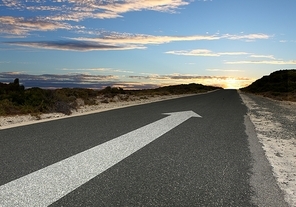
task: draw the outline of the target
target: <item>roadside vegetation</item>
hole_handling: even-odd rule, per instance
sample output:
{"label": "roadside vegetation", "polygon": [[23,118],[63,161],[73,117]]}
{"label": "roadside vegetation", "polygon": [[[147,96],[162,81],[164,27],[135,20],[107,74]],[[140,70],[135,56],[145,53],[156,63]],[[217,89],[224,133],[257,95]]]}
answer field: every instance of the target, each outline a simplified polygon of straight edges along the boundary
{"label": "roadside vegetation", "polygon": [[199,84],[193,84],[169,86],[154,89],[138,90],[125,90],[121,88],[107,87],[101,90],[78,88],[46,89],[37,88],[37,87],[25,89],[25,86],[21,85],[19,79],[15,79],[14,82],[8,83],[0,83],[0,116],[30,114],[34,116],[38,116],[42,113],[48,113],[59,112],[70,116],[71,111],[75,110],[84,105],[93,105],[121,101],[131,101],[139,99],[146,99],[152,96],[187,94],[199,93],[219,89],[218,87],[206,86]]}
{"label": "roadside vegetation", "polygon": [[293,69],[289,70],[281,70],[274,72],[267,76],[263,76],[262,78],[257,80],[250,85],[244,88],[239,89],[242,91],[255,94],[260,95],[274,99],[284,101],[291,101],[296,102],[296,69]]}

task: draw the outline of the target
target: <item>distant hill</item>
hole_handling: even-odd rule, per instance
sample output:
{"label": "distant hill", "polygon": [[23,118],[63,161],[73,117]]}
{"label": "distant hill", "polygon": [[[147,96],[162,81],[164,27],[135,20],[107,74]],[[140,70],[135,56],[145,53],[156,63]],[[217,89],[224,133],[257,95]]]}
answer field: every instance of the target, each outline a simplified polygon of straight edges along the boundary
{"label": "distant hill", "polygon": [[83,105],[93,105],[103,103],[108,103],[114,101],[130,101],[138,99],[146,99],[150,96],[155,96],[199,93],[223,88],[202,85],[200,84],[186,84],[162,87],[154,89],[138,90],[125,90],[121,88],[111,87],[109,86],[101,90],[97,90],[81,88],[65,88],[52,90],[50,89],[43,89],[35,87],[27,89],[22,85],[21,86],[18,78],[8,84],[0,83],[0,116],[23,114],[29,114],[37,116],[41,113],[45,113],[60,112],[69,115],[74,110]]}
{"label": "distant hill", "polygon": [[222,89],[224,89],[220,87],[210,86],[206,86],[201,84],[191,83],[192,84],[187,84],[173,85],[161,87],[153,89],[136,90],[135,92],[139,94],[145,93],[149,95],[149,94],[162,95],[172,95],[185,94],[189,94],[205,92],[213,90]]}
{"label": "distant hill", "polygon": [[279,100],[283,100],[296,101],[296,69],[293,69],[289,70],[281,70],[274,72],[267,76],[263,76],[263,77],[257,80],[250,85],[244,88],[242,88],[239,90],[246,92],[262,95],[275,99]]}

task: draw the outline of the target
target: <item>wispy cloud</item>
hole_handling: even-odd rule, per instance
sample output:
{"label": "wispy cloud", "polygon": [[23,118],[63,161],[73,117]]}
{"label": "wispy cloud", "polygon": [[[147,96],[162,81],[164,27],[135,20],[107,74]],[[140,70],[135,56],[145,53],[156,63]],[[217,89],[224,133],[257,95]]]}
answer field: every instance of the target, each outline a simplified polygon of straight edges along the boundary
{"label": "wispy cloud", "polygon": [[216,54],[209,50],[203,49],[198,49],[189,51],[184,50],[172,51],[164,52],[167,54],[179,55],[190,56],[210,56],[210,57],[214,56],[218,56],[220,55]]}
{"label": "wispy cloud", "polygon": [[63,68],[60,70],[68,71],[72,71],[87,72],[110,72],[125,73],[135,73],[132,71],[118,69],[108,68],[74,68],[76,69],[70,68]]}
{"label": "wispy cloud", "polygon": [[6,83],[13,82],[15,78],[19,78],[21,84],[28,88],[34,87],[49,88],[83,88],[102,89],[108,86],[117,87],[121,87],[125,89],[143,89],[160,87],[162,85],[158,83],[152,83],[122,80],[119,79],[119,77],[112,75],[94,75],[77,73],[63,74],[52,74],[32,75],[22,72],[0,72],[0,82],[4,82]]}
{"label": "wispy cloud", "polygon": [[[249,55],[248,57],[253,59],[248,60],[234,61],[225,61],[225,64],[263,64],[284,65],[294,65],[296,64],[296,60],[292,60],[284,61],[286,60],[277,59],[272,55],[259,55],[253,54],[246,52],[222,52],[216,53],[210,50],[206,49],[197,49],[195,50],[183,50],[169,51],[164,53],[169,54],[177,55],[192,56],[214,57],[225,56],[225,55],[232,56]],[[224,71],[226,70],[214,69],[208,69],[208,71]],[[232,71],[233,72],[238,72],[236,71]],[[257,59],[260,58],[260,60]],[[228,71],[228,72],[232,72],[230,71]]]}
{"label": "wispy cloud", "polygon": [[139,49],[143,49],[147,48],[146,45],[153,44],[161,44],[168,43],[176,41],[189,41],[212,40],[219,39],[219,37],[213,36],[204,36],[200,35],[190,36],[157,36],[141,34],[118,33],[112,32],[111,33],[103,32],[100,37],[90,38],[81,37],[77,38],[68,38],[71,40],[63,41],[44,41],[40,42],[26,41],[11,41],[5,43],[9,44],[28,47],[48,49],[63,50],[87,51],[98,50],[122,50]]}
{"label": "wispy cloud", "polygon": [[79,21],[83,19],[90,18],[98,18],[102,19],[109,18],[115,18],[122,17],[122,14],[133,11],[152,10],[154,11],[175,13],[177,9],[184,5],[188,5],[189,3],[188,1],[180,0],[157,0],[159,1],[151,0],[125,0],[117,1],[111,0],[99,1],[93,0],[95,1],[89,1],[73,0],[69,2],[71,3],[69,11],[67,14],[61,14],[52,18],[58,18],[62,20],[68,20]]}
{"label": "wispy cloud", "polygon": [[251,53],[245,52],[219,52],[221,53],[216,53],[221,56],[227,55],[232,56],[247,55]]}
{"label": "wispy cloud", "polygon": [[[150,10],[154,11],[175,13],[181,7],[189,4],[191,1],[181,0],[118,0],[88,0],[84,1],[80,0],[37,0],[31,1],[9,0],[2,0],[2,4],[0,6],[4,7],[8,10],[17,10],[21,12],[17,17],[11,16],[0,16],[0,33],[13,35],[24,36],[36,31],[45,31],[61,29],[78,29],[84,27],[78,26],[73,26],[72,23],[81,21],[87,19],[106,19],[122,17],[122,14],[129,12],[136,11]],[[38,12],[38,16],[35,18],[28,18],[20,17],[21,13],[26,11],[31,12]]]}
{"label": "wispy cloud", "polygon": [[225,64],[262,64],[279,65],[296,65],[296,60],[284,60],[275,58],[273,55],[262,55],[252,54],[252,56],[251,54],[247,60],[233,61],[225,61]]}
{"label": "wispy cloud", "polygon": [[[207,79],[216,79],[225,80],[229,78],[229,76],[204,76],[188,74],[172,74],[166,75],[150,74],[152,75],[142,76],[129,76],[130,78],[139,79],[159,80],[197,80],[202,79],[200,80]],[[243,80],[250,80],[249,78],[241,77],[236,79]]]}
{"label": "wispy cloud", "polygon": [[2,0],[2,2],[5,6],[14,8],[15,9],[20,9],[24,7],[24,5],[22,1],[18,0]]}
{"label": "wispy cloud", "polygon": [[187,5],[191,2],[190,1],[182,0],[119,0],[88,0],[84,1],[80,0],[72,0],[68,1],[64,0],[56,0],[52,1],[46,0],[39,1],[35,1],[33,6],[30,1],[8,0],[3,0],[3,5],[11,9],[18,10],[41,11],[48,11],[55,12],[55,14],[51,16],[44,16],[44,18],[56,21],[80,21],[89,18],[98,18],[102,19],[109,18],[115,18],[122,17],[122,14],[125,13],[135,11],[150,10],[154,11],[175,13],[180,7]]}
{"label": "wispy cloud", "polygon": [[[209,41],[218,40],[226,37],[223,36],[213,35],[202,35],[180,36],[159,36],[143,34],[117,33],[119,32],[101,32],[99,36],[95,37],[87,37],[67,38],[70,40],[64,41],[54,41],[44,42],[46,41],[38,42],[17,41],[15,42],[11,41],[6,43],[22,46],[48,49],[63,50],[90,51],[95,50],[122,50],[139,49],[143,49],[147,48],[147,45],[157,45],[169,43],[173,42],[190,41]],[[184,50],[178,51],[170,51],[166,53],[171,54],[182,55],[201,56],[210,56],[233,55],[244,55],[250,53],[242,52],[231,52],[213,53],[212,51],[203,49],[199,49],[195,50],[189,51]]]}
{"label": "wispy cloud", "polygon": [[75,73],[69,74],[51,74],[33,75],[27,74],[20,72],[0,72],[0,82],[13,82],[14,78],[19,78],[21,83],[26,87],[37,87],[52,88],[71,87],[94,88],[102,88],[102,86],[107,84],[112,85],[112,83],[118,81],[118,77],[113,75],[99,75],[79,74]]}
{"label": "wispy cloud", "polygon": [[82,51],[83,52],[87,51],[102,50],[122,50],[139,49],[143,49],[143,47],[139,47],[130,45],[124,46],[109,45],[105,44],[101,44],[94,42],[73,41],[41,41],[37,42],[27,41],[15,41],[13,42],[6,42],[6,44],[29,47],[34,48],[46,49],[57,50],[78,51]]}
{"label": "wispy cloud", "polygon": [[254,41],[260,39],[268,39],[272,36],[266,34],[260,33],[253,33],[255,34],[237,35],[233,35],[229,34],[223,35],[224,38],[232,40],[245,40]]}
{"label": "wispy cloud", "polygon": [[224,63],[229,64],[263,64],[280,65],[296,65],[296,60],[291,60],[287,61],[281,60],[269,60],[271,61],[265,60],[246,60],[242,61],[229,61]]}
{"label": "wispy cloud", "polygon": [[15,35],[19,36],[24,36],[28,34],[33,31],[51,31],[60,29],[64,29],[69,30],[75,28],[67,23],[40,20],[36,19],[26,19],[22,17],[1,16],[0,17],[0,33]]}
{"label": "wispy cloud", "polygon": [[182,41],[198,41],[209,40],[230,39],[232,40],[249,38],[256,39],[268,39],[269,37],[268,35],[258,34],[242,35],[244,36],[234,35],[202,35],[180,36],[158,36],[143,34],[118,33],[116,32],[106,32],[101,34],[101,36],[97,37],[87,38],[85,37],[71,38],[75,40],[90,41],[112,44],[140,44],[144,45],[149,44],[162,44],[171,42]]}
{"label": "wispy cloud", "polygon": [[[188,1],[180,0],[157,0],[159,1],[151,0],[130,0],[116,1],[112,1],[108,0],[110,1],[104,1],[109,3],[105,4],[96,4],[91,7],[96,8],[112,12],[119,14],[124,13],[131,11],[151,10],[165,12],[175,12],[178,7],[182,6],[187,5],[190,3]],[[81,1],[77,0],[75,1],[79,2]]]}
{"label": "wispy cloud", "polygon": [[276,58],[272,55],[252,55],[249,57],[254,58],[262,58],[271,59],[275,60]]}
{"label": "wispy cloud", "polygon": [[[39,31],[68,30],[74,30],[78,31],[86,28],[82,26],[76,26],[77,22],[81,22],[86,19],[106,19],[123,17],[122,15],[129,12],[150,10],[151,11],[174,13],[178,12],[180,8],[190,4],[194,0],[34,0],[30,1],[12,0],[3,0],[1,5],[8,9],[21,11],[19,17],[9,16],[0,16],[0,34],[8,34],[7,38],[15,36],[25,37],[33,32]],[[81,37],[75,38],[76,40],[115,44],[136,44],[137,48],[142,45],[151,44],[161,44],[176,41],[209,40],[221,39],[242,40],[247,40],[270,39],[269,35],[260,33],[256,34],[237,35],[227,34],[219,36],[218,35],[206,36],[199,35],[182,37],[142,35],[140,34],[133,35],[127,34],[113,34],[115,33],[101,37],[87,38]],[[35,18],[20,17],[21,13],[26,11],[33,12],[38,12],[38,16]]]}
{"label": "wispy cloud", "polygon": [[118,33],[116,32],[106,32],[101,34],[102,35],[98,37],[88,38],[84,37],[72,38],[71,39],[79,41],[86,41],[95,42],[113,45],[134,45],[141,46],[151,44],[156,44],[154,45],[180,41],[191,41],[212,40],[216,40],[221,38],[215,35],[204,35],[182,36],[158,36],[143,34]]}
{"label": "wispy cloud", "polygon": [[228,69],[206,69],[207,71],[216,72],[244,72],[244,70],[240,70]]}
{"label": "wispy cloud", "polygon": [[103,80],[117,80],[118,78],[117,76],[109,75],[99,75],[79,74],[75,73],[65,74],[47,74],[37,75],[25,74],[21,72],[1,72],[0,75],[0,80],[5,78],[6,79],[12,79],[16,77],[14,76],[18,76],[21,79],[25,80],[26,79],[35,79],[47,81],[45,80],[65,81],[72,81],[83,82],[87,80],[88,81],[94,81],[92,82]]}
{"label": "wispy cloud", "polygon": [[198,56],[215,57],[225,55],[246,55],[250,53],[244,52],[228,52],[214,53],[213,51],[205,49],[194,49],[196,50],[192,50],[188,51],[187,50],[169,51],[165,53],[167,54],[179,55],[190,56]]}

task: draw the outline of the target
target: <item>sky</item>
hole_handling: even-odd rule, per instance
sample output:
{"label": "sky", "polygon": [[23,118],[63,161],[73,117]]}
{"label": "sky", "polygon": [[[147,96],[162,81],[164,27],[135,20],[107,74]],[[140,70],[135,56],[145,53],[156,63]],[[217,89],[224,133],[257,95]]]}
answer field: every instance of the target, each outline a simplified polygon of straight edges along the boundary
{"label": "sky", "polygon": [[225,88],[240,88],[248,85],[263,76],[282,69],[296,69],[296,0],[112,0],[0,0],[0,82],[12,82],[17,77],[25,87],[37,87],[50,88],[73,87],[101,89],[107,86],[135,89],[153,88],[168,85],[195,83],[218,86]]}

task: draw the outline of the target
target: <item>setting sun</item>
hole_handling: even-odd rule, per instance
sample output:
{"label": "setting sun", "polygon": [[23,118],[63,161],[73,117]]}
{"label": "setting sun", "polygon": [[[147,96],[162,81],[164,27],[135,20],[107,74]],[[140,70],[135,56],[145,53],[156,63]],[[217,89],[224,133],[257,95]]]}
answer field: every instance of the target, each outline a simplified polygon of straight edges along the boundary
{"label": "setting sun", "polygon": [[237,89],[241,87],[240,83],[241,85],[241,83],[234,78],[228,78],[226,81],[225,85],[225,89]]}

